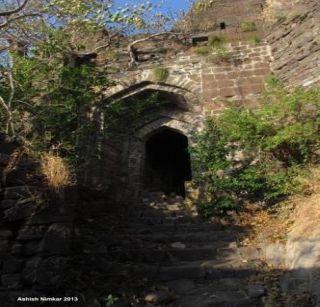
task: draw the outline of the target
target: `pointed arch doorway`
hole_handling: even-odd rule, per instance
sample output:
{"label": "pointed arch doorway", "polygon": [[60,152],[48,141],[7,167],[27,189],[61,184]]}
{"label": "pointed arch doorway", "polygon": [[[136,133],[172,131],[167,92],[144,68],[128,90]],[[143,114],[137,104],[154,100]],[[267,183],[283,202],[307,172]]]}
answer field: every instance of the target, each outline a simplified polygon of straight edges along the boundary
{"label": "pointed arch doorway", "polygon": [[190,157],[188,147],[188,138],[182,133],[167,127],[162,127],[159,129],[152,132],[145,143],[144,182],[144,190],[152,192],[162,192],[166,194],[170,194],[172,193],[185,197],[185,182],[192,180]]}

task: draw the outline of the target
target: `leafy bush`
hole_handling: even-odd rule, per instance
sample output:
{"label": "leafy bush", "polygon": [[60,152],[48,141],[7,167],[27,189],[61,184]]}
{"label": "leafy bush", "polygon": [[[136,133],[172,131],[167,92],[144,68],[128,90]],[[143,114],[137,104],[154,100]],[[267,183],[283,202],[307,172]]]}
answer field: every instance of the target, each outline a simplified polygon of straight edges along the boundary
{"label": "leafy bush", "polygon": [[240,23],[240,27],[241,31],[246,32],[252,32],[257,30],[255,22],[251,21],[244,21]]}
{"label": "leafy bush", "polygon": [[318,161],[317,151],[320,147],[319,127],[320,119],[320,89],[306,89],[299,88],[291,93],[284,90],[279,81],[274,78],[270,78],[263,105],[258,110],[249,110],[243,107],[234,107],[224,111],[221,115],[207,118],[205,130],[195,135],[197,145],[190,150],[194,163],[194,175],[197,184],[205,189],[203,204],[199,207],[204,208],[206,217],[211,206],[211,214],[222,213],[233,208],[235,204],[245,200],[260,199],[271,202],[298,191],[299,185],[299,178],[307,165]]}

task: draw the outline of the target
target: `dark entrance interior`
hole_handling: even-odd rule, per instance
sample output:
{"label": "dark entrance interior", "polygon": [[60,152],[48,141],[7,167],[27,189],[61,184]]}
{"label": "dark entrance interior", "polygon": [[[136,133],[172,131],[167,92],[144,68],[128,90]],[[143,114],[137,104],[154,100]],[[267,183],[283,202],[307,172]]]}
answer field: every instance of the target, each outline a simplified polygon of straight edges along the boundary
{"label": "dark entrance interior", "polygon": [[174,193],[178,195],[185,196],[185,191],[184,182],[191,180],[191,171],[190,156],[188,150],[188,138],[184,135],[171,129],[165,128],[152,135],[146,143],[146,164],[145,185],[148,191],[161,191],[167,194]]}

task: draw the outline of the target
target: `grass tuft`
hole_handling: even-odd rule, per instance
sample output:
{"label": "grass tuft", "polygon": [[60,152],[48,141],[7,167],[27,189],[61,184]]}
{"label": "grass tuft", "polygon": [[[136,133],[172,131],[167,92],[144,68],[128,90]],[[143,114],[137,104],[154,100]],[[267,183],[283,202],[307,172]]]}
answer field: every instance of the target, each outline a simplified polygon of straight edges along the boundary
{"label": "grass tuft", "polygon": [[41,172],[44,176],[49,187],[57,191],[58,191],[67,186],[71,184],[71,173],[69,165],[60,157],[51,152],[42,154],[41,159]]}

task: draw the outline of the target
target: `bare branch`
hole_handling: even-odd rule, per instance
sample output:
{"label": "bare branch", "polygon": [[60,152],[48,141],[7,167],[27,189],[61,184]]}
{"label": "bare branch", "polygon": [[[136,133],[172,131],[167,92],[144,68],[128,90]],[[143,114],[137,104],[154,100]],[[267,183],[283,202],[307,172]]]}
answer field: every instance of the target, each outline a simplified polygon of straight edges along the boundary
{"label": "bare branch", "polygon": [[1,12],[0,13],[0,17],[4,17],[12,15],[17,13],[23,10],[29,1],[30,0],[24,0],[24,1],[20,6],[15,9],[7,11]]}
{"label": "bare branch", "polygon": [[11,23],[18,20],[29,17],[36,17],[41,15],[39,14],[31,13],[29,14],[28,14],[17,16],[13,18],[11,18],[7,20],[1,24],[0,25],[0,29],[2,29],[9,25]]}

